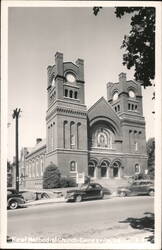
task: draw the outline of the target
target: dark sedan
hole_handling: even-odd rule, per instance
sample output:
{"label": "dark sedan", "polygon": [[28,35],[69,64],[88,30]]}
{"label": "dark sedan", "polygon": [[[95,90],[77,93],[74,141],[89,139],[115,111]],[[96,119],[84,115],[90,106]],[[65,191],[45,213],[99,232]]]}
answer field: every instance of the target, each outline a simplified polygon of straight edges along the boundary
{"label": "dark sedan", "polygon": [[20,193],[17,193],[15,189],[8,189],[7,192],[7,208],[12,209],[17,209],[19,207],[24,207],[25,205],[25,201],[23,197]]}
{"label": "dark sedan", "polygon": [[66,198],[65,196],[66,201],[72,201],[81,202],[82,200],[95,199],[102,199],[104,197],[103,188],[100,184],[96,183],[91,183],[89,184],[83,184],[80,189],[75,189],[67,191]]}
{"label": "dark sedan", "polygon": [[125,196],[142,195],[148,195],[153,196],[154,194],[154,185],[153,181],[149,180],[136,180],[138,181],[133,181],[132,183],[127,186],[119,187],[117,193],[118,191],[119,196],[123,197]]}

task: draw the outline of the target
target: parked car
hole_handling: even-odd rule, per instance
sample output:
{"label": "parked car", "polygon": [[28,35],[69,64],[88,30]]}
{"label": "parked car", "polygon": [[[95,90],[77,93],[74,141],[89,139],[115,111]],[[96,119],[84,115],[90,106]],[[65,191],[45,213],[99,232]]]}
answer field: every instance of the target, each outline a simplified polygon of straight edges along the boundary
{"label": "parked car", "polygon": [[154,182],[150,180],[136,180],[138,181],[134,181],[127,186],[119,187],[117,191],[117,192],[121,197],[135,195],[142,195],[146,194],[152,196],[154,195]]}
{"label": "parked car", "polygon": [[104,196],[103,188],[100,184],[96,183],[91,183],[87,184],[83,184],[80,188],[81,189],[75,189],[67,191],[65,199],[67,200],[65,201],[72,201],[81,202],[82,200],[95,199],[102,199]]}
{"label": "parked car", "polygon": [[8,189],[7,192],[7,208],[12,209],[17,209],[19,207],[24,207],[25,205],[25,201],[23,197],[20,193],[17,193],[15,189]]}

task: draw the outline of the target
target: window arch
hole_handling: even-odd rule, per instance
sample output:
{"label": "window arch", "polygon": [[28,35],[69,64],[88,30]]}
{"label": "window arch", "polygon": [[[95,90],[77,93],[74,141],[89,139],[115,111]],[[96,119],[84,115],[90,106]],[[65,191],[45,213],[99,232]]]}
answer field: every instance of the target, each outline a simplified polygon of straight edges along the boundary
{"label": "window arch", "polygon": [[77,172],[77,163],[75,161],[71,161],[70,164],[70,172]]}
{"label": "window arch", "polygon": [[79,92],[75,91],[74,96],[75,99],[78,99],[78,93]]}
{"label": "window arch", "polygon": [[94,178],[96,177],[96,170],[97,162],[93,160],[90,160],[88,164],[88,176]]}
{"label": "window arch", "polygon": [[73,91],[71,89],[69,93],[70,93],[70,98],[73,98]]}
{"label": "window arch", "polygon": [[68,97],[68,89],[65,89],[65,97]]}
{"label": "window arch", "polygon": [[70,147],[73,148],[74,148],[75,144],[75,122],[73,121],[71,121],[70,126]]}
{"label": "window arch", "polygon": [[140,166],[137,162],[137,164],[135,164],[135,174],[139,174],[140,172]]}
{"label": "window arch", "polygon": [[112,137],[110,133],[107,129],[103,128],[99,128],[96,130],[95,137],[95,143],[97,147],[108,148],[112,148]]}
{"label": "window arch", "polygon": [[68,135],[68,122],[66,119],[63,123],[63,146],[65,149],[68,145],[68,137],[67,139]]}

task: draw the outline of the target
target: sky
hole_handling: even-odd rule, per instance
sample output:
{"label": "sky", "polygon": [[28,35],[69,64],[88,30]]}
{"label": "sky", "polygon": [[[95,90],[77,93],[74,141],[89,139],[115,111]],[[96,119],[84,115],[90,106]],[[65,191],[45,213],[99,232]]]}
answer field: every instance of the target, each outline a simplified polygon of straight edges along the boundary
{"label": "sky", "polygon": [[[79,58],[84,59],[85,83],[85,103],[88,108],[96,102],[102,96],[106,97],[106,82],[117,82],[119,73],[126,72],[128,80],[133,79],[134,71],[128,70],[122,64],[122,55],[124,51],[120,49],[124,35],[129,33],[130,27],[130,15],[127,15],[120,19],[116,18],[114,12],[114,8],[104,7],[97,16],[93,15],[92,7],[41,7],[10,7],[8,14],[8,124],[8,159],[12,161],[15,151],[15,121],[12,117],[13,111],[16,107],[22,110],[19,122],[19,148],[24,147],[33,147],[36,142],[36,138],[46,138],[46,121],[45,121],[47,106],[47,66],[55,64],[55,53],[58,51],[63,53],[64,57],[64,61],[71,61],[74,63]],[[146,138],[154,137],[154,116],[152,112],[154,109],[154,102],[152,98],[153,89],[150,87],[143,90],[143,104],[144,114],[146,121]]]}

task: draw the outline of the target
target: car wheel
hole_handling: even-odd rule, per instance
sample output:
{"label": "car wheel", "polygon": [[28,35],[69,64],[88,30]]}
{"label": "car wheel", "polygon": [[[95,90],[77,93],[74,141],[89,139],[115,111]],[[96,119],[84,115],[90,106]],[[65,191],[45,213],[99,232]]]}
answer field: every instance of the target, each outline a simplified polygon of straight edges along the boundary
{"label": "car wheel", "polygon": [[9,206],[9,208],[13,210],[16,209],[17,209],[18,205],[18,202],[14,200],[12,201],[10,201]]}
{"label": "car wheel", "polygon": [[126,192],[122,191],[121,193],[120,191],[120,197],[124,197],[127,196]]}
{"label": "car wheel", "polygon": [[49,197],[50,196],[46,193],[42,193],[41,196],[41,198],[45,198],[48,199]]}
{"label": "car wheel", "polygon": [[75,199],[76,202],[81,202],[82,200],[82,196],[81,195],[77,195]]}
{"label": "car wheel", "polygon": [[149,193],[150,196],[154,196],[154,190],[150,190]]}

